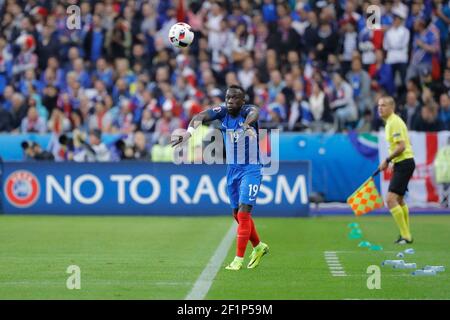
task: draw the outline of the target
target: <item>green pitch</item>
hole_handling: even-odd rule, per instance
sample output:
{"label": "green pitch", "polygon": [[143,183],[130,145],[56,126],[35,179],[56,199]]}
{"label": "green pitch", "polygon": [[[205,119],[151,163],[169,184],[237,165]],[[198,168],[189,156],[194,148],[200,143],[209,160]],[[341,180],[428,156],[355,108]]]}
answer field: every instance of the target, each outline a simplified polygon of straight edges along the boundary
{"label": "green pitch", "polygon": [[[185,299],[229,229],[233,220],[229,217],[172,218],[168,217],[98,217],[0,216],[0,299]],[[391,217],[323,217],[303,219],[287,218],[258,218],[255,213],[257,227],[262,240],[270,244],[270,253],[264,257],[260,266],[253,270],[228,271],[222,268],[234,258],[234,240],[207,294],[205,299],[450,299],[450,232],[450,216],[411,216],[415,255],[405,255],[405,262],[416,262],[418,267],[429,265],[444,265],[447,270],[432,277],[415,277],[410,275],[412,270],[399,270],[381,266],[381,289],[368,290],[366,269],[371,265],[380,265],[384,259],[396,259],[395,254],[406,247],[398,247],[392,243],[398,235]],[[384,251],[372,251],[357,246],[361,239],[349,240],[347,224],[355,221],[359,222],[365,240],[383,246]],[[335,251],[347,276],[333,277],[324,257],[324,251]],[[71,275],[65,272],[70,265],[78,265],[81,271],[81,290],[68,290],[65,283]],[[250,252],[249,246],[246,253],[246,263]]]}

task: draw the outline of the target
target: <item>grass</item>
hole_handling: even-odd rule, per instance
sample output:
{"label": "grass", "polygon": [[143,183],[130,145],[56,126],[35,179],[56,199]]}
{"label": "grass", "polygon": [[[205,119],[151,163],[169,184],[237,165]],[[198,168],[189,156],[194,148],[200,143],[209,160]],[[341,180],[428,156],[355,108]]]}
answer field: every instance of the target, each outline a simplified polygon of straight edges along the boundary
{"label": "grass", "polygon": [[[0,216],[0,299],[184,299],[213,254],[232,223],[229,217],[205,217],[191,218],[169,217],[75,217],[41,216]],[[231,272],[221,268],[207,295],[208,299],[450,299],[450,275],[448,270],[433,277],[415,277],[410,275],[411,270],[399,270],[381,266],[381,290],[367,289],[367,266],[380,264],[384,259],[394,259],[400,248],[392,243],[398,233],[391,217],[384,216],[355,218],[351,217],[283,218],[258,218],[255,213],[258,231],[262,239],[270,245],[270,252],[256,269]],[[450,267],[450,233],[450,216],[412,216],[411,220],[415,242],[412,246],[417,254],[405,256],[406,262],[416,262],[419,268],[429,263]],[[360,224],[365,240],[384,246],[384,251],[372,251],[357,246],[360,240],[349,240],[347,223],[357,220]],[[324,258],[324,251],[336,251],[348,277],[332,277]],[[66,272],[68,265],[78,265],[81,270],[81,290],[68,290],[65,283],[70,275]],[[223,266],[232,260],[235,251],[233,242]]]}

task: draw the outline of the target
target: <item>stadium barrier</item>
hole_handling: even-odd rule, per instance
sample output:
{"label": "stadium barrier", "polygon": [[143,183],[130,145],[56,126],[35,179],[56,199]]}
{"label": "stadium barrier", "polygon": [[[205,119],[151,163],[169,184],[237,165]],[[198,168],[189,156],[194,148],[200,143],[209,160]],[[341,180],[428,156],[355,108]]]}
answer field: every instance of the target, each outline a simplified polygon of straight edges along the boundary
{"label": "stadium barrier", "polygon": [[[2,183],[2,199],[5,214],[47,214],[70,215],[229,215],[231,211],[226,191],[226,165],[177,165],[170,163],[151,163],[134,162],[101,163],[5,162]],[[271,176],[264,176],[254,213],[258,216],[307,216],[309,212],[309,196],[311,184],[310,161],[305,161],[280,163],[279,172]]]}
{"label": "stadium barrier", "polygon": [[[360,134],[353,132],[346,134],[329,134],[281,133],[279,139],[279,153],[280,161],[311,161],[311,191],[321,194],[326,202],[345,202],[348,196],[363,182],[369,177],[379,164],[379,159],[386,156],[387,148],[384,137],[384,131],[377,133],[368,133]],[[413,205],[425,207],[438,202],[440,197],[439,191],[440,187],[435,184],[434,180],[433,163],[437,150],[447,143],[450,131],[443,131],[436,133],[410,132],[410,137],[415,151],[417,168],[410,187]],[[45,149],[51,141],[51,135],[20,135],[0,134],[0,156],[6,161],[20,161],[23,157],[20,143],[26,139],[40,143]],[[379,190],[385,195],[387,184],[390,178],[389,174],[385,173],[376,177],[375,181]],[[111,144],[120,137],[116,135],[104,135],[104,143]]]}
{"label": "stadium barrier", "polygon": [[[373,134],[358,135],[350,134],[313,134],[291,133],[281,133],[279,137],[279,153],[280,161],[311,161],[311,168],[312,190],[322,194],[327,202],[345,202],[346,198],[372,173],[378,162],[377,135]],[[21,146],[21,141],[33,141],[39,143],[45,150],[52,142],[52,135],[26,134],[17,135],[5,134],[0,134],[0,155],[7,161],[20,161],[24,158]],[[102,139],[107,145],[111,145],[121,136],[104,134]]]}

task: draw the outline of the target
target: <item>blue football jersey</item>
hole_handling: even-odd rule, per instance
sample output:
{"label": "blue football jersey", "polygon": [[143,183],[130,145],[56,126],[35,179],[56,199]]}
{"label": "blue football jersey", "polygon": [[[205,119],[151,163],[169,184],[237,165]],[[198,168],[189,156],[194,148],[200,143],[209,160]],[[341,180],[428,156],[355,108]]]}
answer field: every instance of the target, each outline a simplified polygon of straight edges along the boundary
{"label": "blue football jersey", "polygon": [[232,117],[228,112],[227,108],[222,105],[213,108],[207,111],[211,120],[221,120],[221,129],[224,138],[226,153],[226,161],[229,166],[240,167],[246,169],[258,169],[262,167],[260,163],[259,154],[259,132],[258,122],[251,123],[251,126],[256,130],[257,136],[256,138],[251,138],[248,134],[246,136],[242,126],[252,106],[253,105],[243,105],[239,113],[236,117]]}

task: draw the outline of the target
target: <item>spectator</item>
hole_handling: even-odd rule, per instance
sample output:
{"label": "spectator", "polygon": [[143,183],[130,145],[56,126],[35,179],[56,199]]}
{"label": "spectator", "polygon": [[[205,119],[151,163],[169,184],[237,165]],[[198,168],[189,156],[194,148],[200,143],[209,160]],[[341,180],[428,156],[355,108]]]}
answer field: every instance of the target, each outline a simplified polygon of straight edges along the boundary
{"label": "spectator", "polygon": [[412,91],[408,91],[406,97],[406,101],[404,105],[400,110],[402,117],[409,128],[413,128],[412,127],[415,122],[417,117],[420,115],[421,111],[421,105],[418,99],[416,92]]}
{"label": "spectator", "polygon": [[10,45],[8,45],[6,39],[0,35],[0,92],[4,92],[3,91],[7,85],[7,74],[9,74],[11,70],[12,66],[12,62],[13,58]]}
{"label": "spectator", "polygon": [[21,124],[23,119],[26,117],[28,108],[26,104],[25,103],[23,95],[19,93],[15,93],[12,95],[11,104],[12,102],[11,109],[11,126],[13,130],[18,128]]}
{"label": "spectator", "polygon": [[238,24],[238,25],[234,33],[234,38],[232,41],[232,59],[234,63],[240,63],[244,61],[248,57],[250,52],[253,48],[255,44],[255,38],[253,34],[249,33],[247,29],[247,25],[244,21]]}
{"label": "spectator", "polygon": [[450,98],[448,94],[444,93],[440,95],[439,112],[439,118],[442,123],[443,123],[445,130],[450,130]]}
{"label": "spectator", "polygon": [[366,71],[369,69],[370,65],[374,64],[376,61],[374,41],[374,31],[370,28],[367,27],[365,23],[363,29],[359,32],[358,39],[359,43],[358,47],[361,54],[362,63]]}
{"label": "spectator", "polygon": [[37,47],[38,65],[41,70],[45,70],[48,65],[48,59],[56,53],[57,53],[59,48],[58,43],[57,37],[52,26],[47,25],[42,28],[42,37],[38,41]]}
{"label": "spectator", "polygon": [[433,1],[436,18],[435,24],[439,31],[440,43],[440,47],[444,49],[446,48],[449,36],[450,14],[450,4],[448,1],[440,0]]}
{"label": "spectator", "polygon": [[274,101],[278,94],[282,91],[285,86],[285,84],[282,78],[281,74],[279,70],[275,70],[271,72],[270,77],[270,83],[269,81],[268,86],[269,100]]}
{"label": "spectator", "polygon": [[318,29],[319,26],[318,21],[317,15],[314,11],[310,11],[308,14],[308,25],[305,30],[304,33],[302,40],[305,47],[305,53],[309,54],[309,53],[314,51],[319,42]]}
{"label": "spectator", "polygon": [[438,89],[439,96],[440,95],[446,92],[449,96],[450,94],[450,67],[447,67],[444,72],[443,82],[441,83],[439,88]]}
{"label": "spectator", "polygon": [[312,114],[314,123],[315,131],[324,131],[326,123],[333,123],[331,112],[330,114],[330,108],[328,98],[325,94],[320,84],[314,81],[312,88],[312,93],[309,99],[309,107]]}
{"label": "spectator", "polygon": [[21,120],[21,132],[24,133],[45,133],[47,129],[45,120],[43,118],[39,117],[36,107],[33,106],[28,108],[27,116]]}
{"label": "spectator", "polygon": [[244,89],[244,90],[248,90],[251,86],[253,83],[255,75],[255,71],[254,67],[253,60],[251,57],[247,57],[243,62],[243,68],[238,72],[237,77],[239,81]]}
{"label": "spectator", "polygon": [[96,68],[93,73],[94,77],[100,80],[106,85],[107,89],[111,89],[113,84],[113,74],[112,70],[104,58],[100,57],[96,62]]}
{"label": "spectator", "polygon": [[58,89],[54,86],[48,86],[43,89],[42,105],[43,104],[47,110],[47,114],[51,115],[53,110],[57,107],[58,93]]}
{"label": "spectator", "polygon": [[108,30],[106,34],[105,40],[105,44],[107,49],[108,56],[113,60],[117,58],[125,58],[130,56],[130,52],[132,37],[130,30],[130,26],[128,22],[122,18],[117,18],[114,23],[114,27]]}
{"label": "spectator", "polygon": [[42,149],[41,145],[35,142],[32,142],[29,148],[31,149],[31,156],[34,160],[39,161],[53,161],[54,159],[54,157],[52,153],[48,151]]}
{"label": "spectator", "polygon": [[[157,120],[156,125],[154,139],[154,141],[159,141],[160,136],[169,136],[169,142],[170,140],[170,135],[175,129],[180,128],[181,124],[181,122],[179,118],[173,117],[172,111],[168,110],[164,110],[161,118]],[[160,143],[161,146],[165,146],[167,144],[162,144]]]}
{"label": "spectator", "polygon": [[97,129],[101,130],[103,132],[110,132],[112,127],[112,117],[110,112],[108,111],[104,102],[100,100],[96,102],[95,107],[95,113],[89,117],[88,124],[90,130]]}
{"label": "spectator", "polygon": [[84,41],[84,49],[86,53],[89,57],[91,62],[96,63],[99,58],[104,54],[104,50],[105,32],[102,26],[102,20],[100,15],[96,14],[92,16],[92,25],[88,27],[90,28],[86,35]]}
{"label": "spectator", "polygon": [[27,70],[33,70],[37,68],[38,64],[38,60],[37,56],[34,52],[35,46],[35,39],[32,35],[23,34],[16,40],[16,44],[19,46],[21,51],[14,61],[14,65],[12,71],[15,76],[20,78]]}
{"label": "spectator", "polygon": [[322,87],[318,82],[314,82],[312,89],[312,93],[309,99],[309,106],[314,119],[314,121],[321,121],[330,122],[331,118],[330,109],[328,98],[323,91]]}
{"label": "spectator", "polygon": [[365,110],[370,109],[372,104],[370,88],[371,82],[370,76],[366,71],[362,69],[362,65],[359,58],[354,58],[351,67],[351,71],[347,75],[346,79],[351,85],[353,89],[353,95],[354,99],[359,111],[359,114],[363,114]]}
{"label": "spectator", "polygon": [[11,122],[12,124],[10,113],[6,110],[0,105],[0,132],[7,132],[11,130]]}
{"label": "spectator", "polygon": [[387,51],[386,62],[387,64],[391,65],[393,79],[395,80],[397,73],[401,82],[400,88],[404,88],[406,83],[405,84],[406,73],[408,62],[408,49],[410,37],[410,31],[402,24],[406,17],[404,10],[400,8],[394,13],[394,21],[392,26],[388,30],[384,38],[383,47]]}
{"label": "spectator", "polygon": [[274,40],[271,45],[269,41],[268,48],[276,48],[282,58],[286,58],[285,57],[289,51],[298,49],[300,42],[300,37],[298,33],[293,29],[291,24],[293,19],[288,15],[283,15],[285,16],[280,16],[279,20],[278,29],[275,34]]}
{"label": "spectator", "polygon": [[353,90],[351,86],[347,83],[339,73],[335,73],[332,80],[335,88],[335,98],[330,104],[331,109],[334,113],[335,123],[335,130],[342,131],[349,123],[357,120],[357,108],[353,99]]}
{"label": "spectator", "polygon": [[431,104],[427,104],[421,108],[420,114],[415,120],[412,126],[412,130],[418,131],[429,132],[434,132],[442,130],[444,126],[440,119],[439,120],[437,112]]}
{"label": "spectator", "polygon": [[134,118],[133,113],[131,108],[131,104],[130,100],[126,99],[124,99],[120,101],[120,110],[118,115],[116,119],[117,120],[113,122],[113,130],[127,134],[131,134],[136,128],[136,126],[134,122]]}
{"label": "spectator", "polygon": [[33,161],[34,159],[34,152],[32,147],[32,143],[31,143],[27,141],[23,141],[21,144],[21,145],[23,152],[23,160],[26,161]]}
{"label": "spectator", "polygon": [[330,23],[322,22],[319,28],[318,33],[319,40],[316,49],[316,56],[322,67],[326,66],[325,65],[329,55],[336,54],[338,51],[338,36],[334,31]]}
{"label": "spectator", "polygon": [[9,85],[5,87],[3,94],[2,101],[4,109],[8,111],[11,110],[12,104],[12,98],[15,92],[14,88],[11,86]]}
{"label": "spectator", "polygon": [[85,141],[80,132],[74,131],[74,145],[78,148],[78,152],[74,156],[74,161],[81,162],[106,162],[111,160],[111,154],[107,147],[101,140],[102,134],[100,129],[94,129],[89,132],[89,143]]}
{"label": "spectator", "polygon": [[154,144],[151,150],[152,161],[155,162],[173,162],[174,156],[174,151],[169,142],[170,142],[170,135],[168,134],[163,134],[158,137],[158,142]]}
{"label": "spectator", "polygon": [[413,45],[410,63],[407,71],[406,80],[416,77],[422,72],[432,70],[432,62],[434,54],[439,54],[439,40],[434,29],[432,24],[431,24],[420,16],[414,23],[414,30],[416,33],[413,38]]}
{"label": "spectator", "polygon": [[139,131],[137,131],[134,135],[133,157],[133,159],[140,160],[145,160],[149,161],[150,159],[150,154],[148,151],[146,141],[146,137],[143,132]]}
{"label": "spectator", "polygon": [[[88,126],[80,110],[73,110],[68,120],[70,121],[70,126],[75,130],[78,130],[83,133],[87,133],[89,131]],[[69,127],[68,123],[66,126]]]}
{"label": "spectator", "polygon": [[270,103],[268,106],[268,111],[269,115],[267,120],[273,125],[277,126],[278,125],[285,121],[287,117],[286,110],[286,100],[284,94],[281,92],[277,94],[277,95],[274,102]]}
{"label": "spectator", "polygon": [[[70,138],[66,139],[67,145],[61,145],[58,138],[76,128],[87,133],[94,127],[106,132],[128,133],[132,136],[137,130],[154,134],[156,139],[169,128],[182,127],[188,123],[193,114],[213,103],[220,104],[224,98],[215,94],[216,89],[223,90],[228,84],[241,84],[247,91],[249,103],[255,103],[261,106],[262,126],[270,126],[272,116],[278,126],[291,130],[328,130],[323,121],[337,121],[341,128],[357,126],[367,131],[370,115],[364,110],[371,109],[373,130],[382,125],[370,96],[377,96],[385,93],[395,95],[401,106],[399,110],[410,128],[422,114],[421,104],[432,105],[431,99],[440,102],[442,94],[450,94],[450,68],[448,26],[450,8],[447,1],[354,1],[286,2],[269,0],[259,1],[194,1],[188,6],[187,19],[195,33],[195,42],[188,48],[180,50],[170,45],[167,36],[168,30],[176,20],[175,0],[162,1],[98,2],[91,6],[88,1],[81,4],[82,30],[67,30],[65,6],[58,2],[46,3],[47,15],[42,16],[34,3],[7,1],[0,11],[0,129],[15,133],[32,106],[45,121],[51,115],[46,131],[53,134],[55,161],[71,160]],[[359,117],[333,119],[341,109],[328,112],[324,109],[322,116],[328,119],[317,120],[322,99],[314,82],[320,84],[326,99],[332,103],[343,90],[335,90],[332,78],[336,71],[345,76],[353,90],[353,99],[359,110]],[[383,29],[368,28],[366,10],[371,3],[381,7]],[[133,143],[127,139],[124,143],[124,157],[132,157]],[[445,122],[445,103],[438,110],[433,107],[438,118]],[[367,89],[364,70],[368,72],[371,79],[369,94]],[[125,98],[130,102],[126,112],[120,105]],[[164,119],[163,112],[170,112],[169,119]],[[383,55],[383,47],[386,51],[386,60]]]}
{"label": "spectator", "polygon": [[376,50],[376,63],[369,68],[369,73],[372,79],[371,88],[378,91],[383,90],[386,94],[390,95],[394,95],[395,91],[395,87],[394,78],[392,73],[392,69],[391,65],[385,63],[384,59],[384,55],[382,50]]}
{"label": "spectator", "polygon": [[[353,53],[357,50],[357,38],[358,36],[355,30],[355,25],[351,22],[346,22],[342,27],[344,31],[342,38],[342,47],[343,47],[341,59],[342,70],[343,74],[347,74],[351,67],[353,57]],[[352,2],[347,2],[350,3]]]}
{"label": "spectator", "polygon": [[372,113],[370,109],[366,109],[365,111],[364,109],[363,115],[358,122],[355,129],[360,133],[367,133],[372,131]]}

